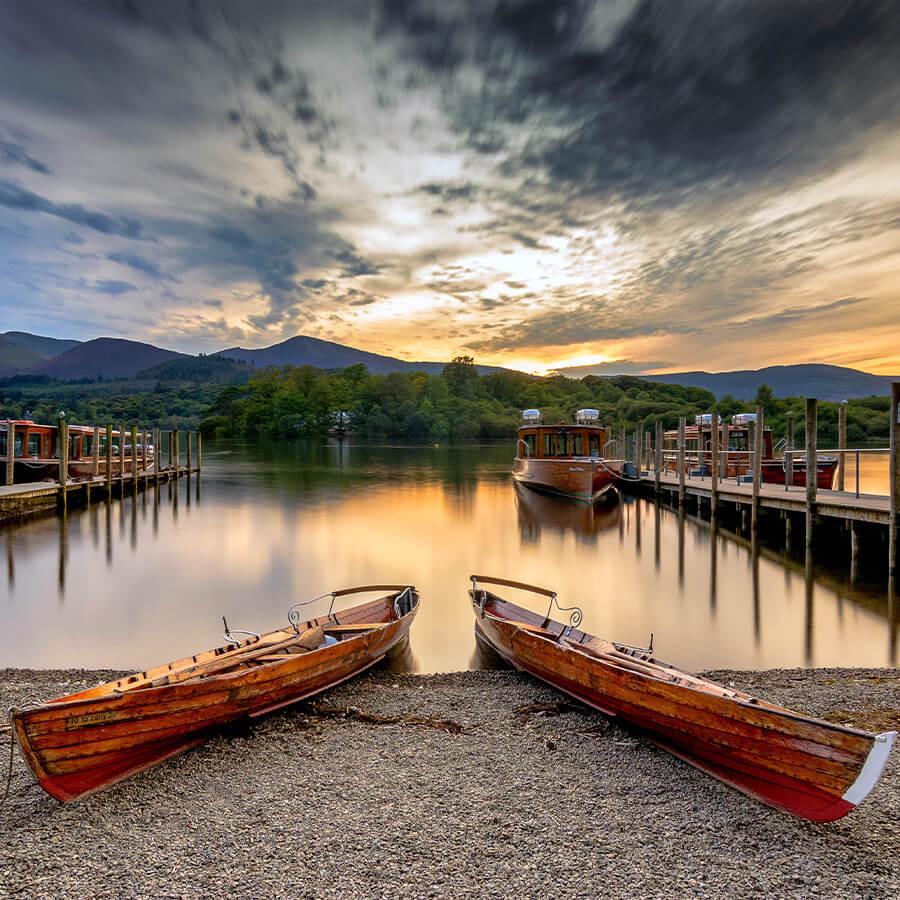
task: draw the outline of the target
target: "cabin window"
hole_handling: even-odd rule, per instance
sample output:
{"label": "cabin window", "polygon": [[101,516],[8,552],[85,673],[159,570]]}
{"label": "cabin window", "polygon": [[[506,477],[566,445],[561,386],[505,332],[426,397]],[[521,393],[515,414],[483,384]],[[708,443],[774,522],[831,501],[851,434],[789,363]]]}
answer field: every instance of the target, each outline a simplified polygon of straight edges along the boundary
{"label": "cabin window", "polygon": [[744,431],[730,433],[728,437],[728,449],[735,451],[745,452],[749,449],[748,433]]}
{"label": "cabin window", "polygon": [[6,432],[0,432],[0,455],[6,455],[7,451],[8,436]]}
{"label": "cabin window", "polygon": [[527,434],[522,440],[525,446],[525,457],[532,457],[535,455],[536,443],[536,435],[532,433],[533,434]]}
{"label": "cabin window", "polygon": [[583,442],[583,434],[572,434],[570,437],[570,454],[574,456],[580,456],[584,455]]}
{"label": "cabin window", "polygon": [[86,434],[82,436],[81,456],[89,456],[93,455],[93,434]]}
{"label": "cabin window", "polygon": [[599,458],[601,456],[600,439],[598,435],[589,435],[589,454],[590,456]]}
{"label": "cabin window", "polygon": [[555,456],[556,446],[556,435],[554,434],[544,433],[543,438],[543,457],[550,457]]}
{"label": "cabin window", "polygon": [[23,447],[24,435],[20,432],[16,432],[14,439],[14,455],[22,457],[23,453]]}
{"label": "cabin window", "polygon": [[41,435],[38,433],[28,433],[28,456],[36,457],[40,456],[41,442]]}

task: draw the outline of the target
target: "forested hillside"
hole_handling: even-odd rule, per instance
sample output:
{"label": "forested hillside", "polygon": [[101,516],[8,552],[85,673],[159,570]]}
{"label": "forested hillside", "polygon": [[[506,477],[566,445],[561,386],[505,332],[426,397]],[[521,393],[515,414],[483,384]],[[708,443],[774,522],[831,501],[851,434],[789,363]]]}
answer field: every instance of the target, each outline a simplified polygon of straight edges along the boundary
{"label": "forested hillside", "polygon": [[[409,441],[467,441],[515,437],[522,408],[538,407],[546,422],[572,422],[575,410],[585,407],[597,408],[604,424],[633,431],[637,424],[650,428],[660,418],[666,428],[676,428],[680,414],[689,417],[716,409],[722,415],[755,409],[754,403],[743,404],[726,395],[718,404],[710,392],[697,388],[651,382],[631,376],[606,377],[590,376],[577,380],[560,376],[543,378],[512,372],[479,375],[469,358],[461,357],[448,364],[438,376],[422,372],[372,375],[360,364],[330,374],[312,366],[271,368],[254,377],[245,385],[224,388],[199,426],[206,433],[227,436],[259,436],[288,437],[328,433],[342,414],[358,438]],[[888,438],[888,398],[851,401],[848,407],[848,439],[853,442]],[[757,393],[777,434],[783,430],[786,411],[793,408],[798,435],[802,436],[804,400],[800,398],[777,399],[764,384]],[[819,441],[822,446],[837,441],[837,403],[821,403],[819,410]]]}

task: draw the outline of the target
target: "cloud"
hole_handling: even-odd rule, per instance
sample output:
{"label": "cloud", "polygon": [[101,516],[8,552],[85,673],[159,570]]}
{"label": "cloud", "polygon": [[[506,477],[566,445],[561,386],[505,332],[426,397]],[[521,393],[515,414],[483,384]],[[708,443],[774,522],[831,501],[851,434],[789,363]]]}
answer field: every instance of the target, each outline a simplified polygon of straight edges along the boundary
{"label": "cloud", "polygon": [[92,229],[103,234],[116,235],[132,239],[140,239],[142,230],[140,223],[127,217],[112,217],[100,212],[89,210],[78,204],[58,204],[7,181],[0,180],[0,206],[22,211],[46,213]]}
{"label": "cloud", "polygon": [[107,259],[116,263],[127,266],[151,276],[153,279],[171,279],[171,276],[164,275],[157,264],[137,254],[131,253],[115,252],[111,252],[107,254]]}
{"label": "cloud", "polygon": [[19,146],[8,141],[0,139],[0,162],[23,165],[35,172],[43,174],[51,174],[49,169],[45,164],[31,156],[23,149]]}
{"label": "cloud", "polygon": [[93,289],[99,293],[117,296],[127,292],[137,290],[136,286],[127,282],[114,280],[102,280],[95,283]]}

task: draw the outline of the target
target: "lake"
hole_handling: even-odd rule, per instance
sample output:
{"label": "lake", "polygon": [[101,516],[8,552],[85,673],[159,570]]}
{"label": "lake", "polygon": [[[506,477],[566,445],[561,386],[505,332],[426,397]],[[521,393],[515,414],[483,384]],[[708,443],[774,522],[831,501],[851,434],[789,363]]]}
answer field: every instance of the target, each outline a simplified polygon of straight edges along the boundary
{"label": "lake", "polygon": [[[511,446],[388,447],[327,439],[281,444],[204,443],[203,474],[126,499],[1,528],[0,535],[7,570],[0,582],[0,666],[144,668],[221,644],[223,615],[231,627],[263,632],[285,623],[289,605],[336,589],[366,583],[415,583],[422,596],[404,665],[413,671],[436,672],[490,666],[476,648],[467,591],[470,573],[497,575],[556,589],[562,606],[580,605],[587,632],[645,646],[652,632],[658,657],[689,669],[896,665],[897,616],[882,587],[852,588],[847,577],[810,571],[772,548],[754,554],[749,543],[641,499],[625,498],[591,507],[515,488],[510,477]],[[870,457],[864,491],[879,481]],[[510,597],[542,611],[540,597]]]}

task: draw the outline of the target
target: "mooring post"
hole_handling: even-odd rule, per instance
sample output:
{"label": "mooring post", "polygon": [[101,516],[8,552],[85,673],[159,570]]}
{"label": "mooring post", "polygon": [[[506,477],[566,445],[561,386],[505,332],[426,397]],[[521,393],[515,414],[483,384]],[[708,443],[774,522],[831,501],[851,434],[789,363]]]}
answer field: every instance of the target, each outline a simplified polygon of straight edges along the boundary
{"label": "mooring post", "polygon": [[686,464],[685,439],[686,417],[680,415],[678,429],[678,457],[679,499],[679,508],[683,507],[685,498],[685,472]]}
{"label": "mooring post", "polygon": [[643,456],[642,469],[650,470],[651,464],[651,434],[648,428],[644,433],[644,452]]}
{"label": "mooring post", "polygon": [[659,495],[661,472],[663,465],[663,425],[661,420],[657,420],[655,426],[655,458],[654,462],[655,472],[655,491]]}
{"label": "mooring post", "polygon": [[58,419],[57,444],[57,450],[59,461],[59,473],[58,478],[60,487],[59,496],[59,504],[61,509],[65,512],[66,506],[66,486],[68,478],[68,439],[66,419],[64,412],[60,412]]}
{"label": "mooring post", "polygon": [[627,437],[625,428],[621,426],[619,434],[619,447],[617,456],[622,459],[627,459]]}
{"label": "mooring post", "polygon": [[786,414],[785,450],[784,455],[785,479],[785,490],[787,491],[793,484],[793,461],[794,439],[794,428],[793,411],[788,411]]}
{"label": "mooring post", "polygon": [[180,458],[179,437],[179,433],[176,428],[173,432],[173,450],[175,470],[176,478],[179,472]]}
{"label": "mooring post", "polygon": [[112,457],[113,427],[110,423],[106,425],[106,442],[105,453],[106,473],[107,495],[107,500],[111,500],[112,496]]}
{"label": "mooring post", "polygon": [[154,477],[155,484],[159,485],[159,472],[162,460],[162,455],[160,443],[160,429],[154,426],[153,433],[153,455]]}
{"label": "mooring post", "polygon": [[100,427],[95,425],[93,429],[92,442],[92,477],[96,479],[99,475],[100,455]]}
{"label": "mooring post", "polygon": [[847,401],[845,398],[839,406],[838,415],[838,449],[837,490],[841,491],[845,491],[845,469],[846,445],[846,425]]}
{"label": "mooring post", "polygon": [[718,487],[719,465],[719,419],[717,411],[711,414],[711,439],[712,443],[711,450],[711,516],[715,517],[716,511]]}
{"label": "mooring post", "polygon": [[199,431],[196,434],[196,467],[199,473],[201,469],[202,465],[201,461],[202,457],[202,437]]}
{"label": "mooring post", "polygon": [[119,475],[122,482],[124,482],[125,472],[125,427],[124,423],[119,423]]}
{"label": "mooring post", "polygon": [[190,476],[192,460],[192,432],[187,431],[185,436],[186,448],[186,464],[187,474]]}
{"label": "mooring post", "polygon": [[640,476],[641,467],[640,460],[641,451],[640,436],[640,425],[638,425],[635,430],[634,435],[634,460],[638,476]]}
{"label": "mooring post", "polygon": [[805,434],[806,438],[806,547],[811,548],[812,542],[813,518],[814,518],[817,486],[817,465],[816,461],[817,439],[817,398],[806,398]]}
{"label": "mooring post", "polygon": [[764,422],[764,409],[759,404],[756,408],[756,427],[754,431],[754,447],[752,495],[751,516],[751,529],[755,530],[758,525],[759,498],[761,485],[761,469]]}
{"label": "mooring post", "polygon": [[141,455],[142,459],[141,464],[141,468],[146,481],[148,460],[148,434],[147,430],[142,430],[141,435]]}
{"label": "mooring post", "polygon": [[900,514],[900,382],[893,382],[892,387],[890,421],[890,511],[889,534],[889,579],[894,580],[896,576],[898,548],[898,514]]}
{"label": "mooring post", "polygon": [[137,447],[137,426],[131,426],[131,471],[132,479],[135,485],[137,484],[137,460],[138,456]]}
{"label": "mooring post", "polygon": [[7,453],[5,473],[5,484],[10,485],[14,483],[15,438],[15,422],[10,418],[7,422]]}

